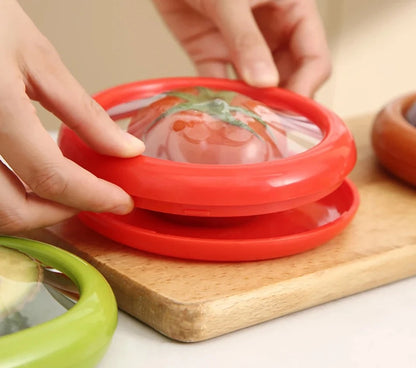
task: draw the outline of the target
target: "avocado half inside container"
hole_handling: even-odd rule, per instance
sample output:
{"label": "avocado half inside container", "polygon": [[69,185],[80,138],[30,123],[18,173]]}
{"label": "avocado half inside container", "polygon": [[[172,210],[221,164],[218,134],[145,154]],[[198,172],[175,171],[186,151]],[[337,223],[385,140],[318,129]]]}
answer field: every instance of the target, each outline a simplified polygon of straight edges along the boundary
{"label": "avocado half inside container", "polygon": [[117,320],[117,308],[114,296],[110,287],[98,271],[81,259],[65,251],[47,244],[27,239],[0,236],[0,366],[5,368],[12,367],[71,367],[94,368],[106,351],[115,329]]}
{"label": "avocado half inside container", "polygon": [[358,206],[358,194],[356,188],[346,177],[355,164],[356,152],[353,138],[344,124],[336,115],[309,99],[278,88],[258,89],[237,81],[206,78],[171,78],[130,83],[97,93],[95,98],[116,121],[128,119],[128,131],[144,140],[147,149],[143,155],[135,158],[123,159],[100,155],[85,145],[75,133],[65,126],[61,128],[59,144],[64,155],[98,176],[119,185],[134,198],[136,208],[132,213],[122,216],[82,212],[79,217],[88,227],[120,243],[146,251],[176,257],[205,260],[236,261],[273,258],[301,252],[324,243],[341,231],[351,220]]}

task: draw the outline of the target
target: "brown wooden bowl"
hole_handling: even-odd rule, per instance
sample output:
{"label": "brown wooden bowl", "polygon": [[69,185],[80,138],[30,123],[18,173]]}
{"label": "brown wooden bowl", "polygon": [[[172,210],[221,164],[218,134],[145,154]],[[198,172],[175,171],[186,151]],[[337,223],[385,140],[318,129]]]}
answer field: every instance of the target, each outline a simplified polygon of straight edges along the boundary
{"label": "brown wooden bowl", "polygon": [[372,144],[376,154],[381,164],[394,175],[412,185],[416,185],[416,127],[410,124],[405,117],[408,110],[416,101],[416,92],[396,99],[387,104],[378,114],[374,122],[372,132]]}

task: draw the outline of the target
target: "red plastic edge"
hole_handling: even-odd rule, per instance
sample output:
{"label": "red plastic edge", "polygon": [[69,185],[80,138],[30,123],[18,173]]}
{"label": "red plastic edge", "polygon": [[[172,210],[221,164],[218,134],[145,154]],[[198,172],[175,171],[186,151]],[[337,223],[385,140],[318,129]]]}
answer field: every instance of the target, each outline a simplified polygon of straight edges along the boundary
{"label": "red plastic edge", "polygon": [[352,220],[359,206],[359,195],[357,187],[347,178],[340,187],[344,195],[338,193],[339,197],[347,197],[346,210],[335,220],[325,225],[301,233],[280,237],[244,240],[224,239],[212,239],[184,237],[162,234],[140,228],[140,223],[135,226],[123,222],[122,216],[118,216],[85,212],[79,215],[82,222],[95,231],[113,240],[137,249],[156,254],[179,258],[209,261],[251,261],[275,258],[292,255],[312,249],[325,243],[341,232]]}

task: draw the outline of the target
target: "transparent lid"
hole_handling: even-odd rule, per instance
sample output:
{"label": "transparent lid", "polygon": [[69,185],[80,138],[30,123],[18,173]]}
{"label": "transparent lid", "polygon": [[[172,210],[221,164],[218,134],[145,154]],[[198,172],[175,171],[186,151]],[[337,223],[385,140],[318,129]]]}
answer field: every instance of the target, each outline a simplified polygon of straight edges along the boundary
{"label": "transparent lid", "polygon": [[253,99],[233,91],[212,89],[204,87],[192,87],[184,89],[170,91],[139,102],[135,102],[112,108],[108,112],[114,116],[136,108],[128,126],[128,131],[144,141],[146,145],[145,155],[156,158],[181,162],[207,164],[249,164],[286,158],[303,152],[318,144],[323,138],[323,133],[318,126],[304,117],[273,109]]}
{"label": "transparent lid", "polygon": [[17,250],[0,245],[0,336],[11,334],[51,320],[63,314],[76,303],[79,291],[75,284],[65,275],[60,271],[43,264],[37,260]]}

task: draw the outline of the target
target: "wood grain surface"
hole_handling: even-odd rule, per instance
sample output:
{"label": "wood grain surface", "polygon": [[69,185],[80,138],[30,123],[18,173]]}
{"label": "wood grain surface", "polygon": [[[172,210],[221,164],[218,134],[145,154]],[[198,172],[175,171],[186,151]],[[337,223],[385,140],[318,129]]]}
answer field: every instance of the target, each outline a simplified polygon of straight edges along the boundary
{"label": "wood grain surface", "polygon": [[86,259],[102,272],[113,288],[120,308],[172,339],[189,342],[204,340],[284,315],[356,293],[416,274],[416,190],[388,175],[377,163],[370,145],[370,129],[373,117],[361,117],[348,123],[355,137],[358,150],[358,162],[350,177],[359,188],[361,204],[356,217],[343,233],[324,245],[309,252],[284,258],[265,261],[233,263],[204,262],[173,259],[142,252],[118,244],[90,231],[75,218],[52,227],[32,232],[25,235],[57,245],[73,252]]}

